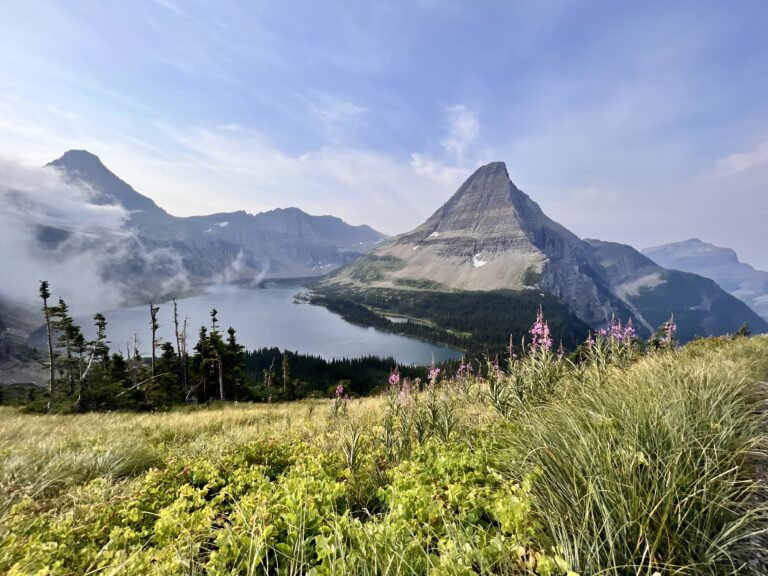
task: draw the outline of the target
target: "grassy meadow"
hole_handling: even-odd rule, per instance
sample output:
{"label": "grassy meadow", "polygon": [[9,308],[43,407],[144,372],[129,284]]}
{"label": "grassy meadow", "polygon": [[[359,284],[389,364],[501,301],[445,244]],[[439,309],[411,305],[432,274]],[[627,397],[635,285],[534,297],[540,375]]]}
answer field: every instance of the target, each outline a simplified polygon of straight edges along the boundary
{"label": "grassy meadow", "polygon": [[12,575],[163,574],[395,575],[632,574],[747,574],[766,525],[765,488],[765,382],[768,378],[768,337],[700,340],[681,348],[647,353],[607,341],[577,365],[542,347],[504,367],[489,365],[478,379],[468,367],[449,377],[433,372],[428,382],[408,382],[394,374],[387,395],[349,400],[340,393],[333,400],[270,404],[229,404],[159,413],[94,413],[74,415],[32,415],[13,408],[0,409],[0,573]]}

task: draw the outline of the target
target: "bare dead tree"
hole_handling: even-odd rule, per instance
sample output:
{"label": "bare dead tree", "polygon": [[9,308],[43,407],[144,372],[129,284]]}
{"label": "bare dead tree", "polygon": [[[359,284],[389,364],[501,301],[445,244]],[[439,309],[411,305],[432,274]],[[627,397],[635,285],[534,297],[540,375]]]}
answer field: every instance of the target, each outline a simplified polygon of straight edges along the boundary
{"label": "bare dead tree", "polygon": [[270,367],[266,373],[266,385],[268,388],[272,386],[272,379],[274,370],[275,358],[273,358]]}
{"label": "bare dead tree", "polygon": [[182,381],[186,391],[185,400],[189,402],[193,389],[193,388],[188,382],[188,374],[187,363],[188,359],[187,352],[187,331],[188,317],[184,318],[183,326],[180,337],[180,345],[183,359],[182,368]]}
{"label": "bare dead tree", "polygon": [[220,347],[216,347],[216,352],[218,367],[218,373],[220,396],[220,400],[225,400],[224,383],[224,376],[223,361],[221,352]]}
{"label": "bare dead tree", "polygon": [[179,365],[179,369],[182,386],[188,397],[187,382],[186,357],[186,317],[184,323],[183,332],[181,332],[179,327],[178,308],[177,302],[175,298],[173,298],[173,314],[175,331],[177,354]]}
{"label": "bare dead tree", "polygon": [[137,384],[139,376],[139,372],[141,367],[141,358],[139,350],[139,342],[138,335],[134,334],[132,350],[131,347],[131,342],[127,342],[127,350],[129,361],[129,365],[132,383],[133,387],[137,387]]}
{"label": "bare dead tree", "polygon": [[158,346],[157,335],[157,331],[159,327],[157,320],[157,314],[160,308],[150,303],[150,310],[152,339],[151,344],[151,371],[152,379],[154,380],[156,376],[156,351]]}

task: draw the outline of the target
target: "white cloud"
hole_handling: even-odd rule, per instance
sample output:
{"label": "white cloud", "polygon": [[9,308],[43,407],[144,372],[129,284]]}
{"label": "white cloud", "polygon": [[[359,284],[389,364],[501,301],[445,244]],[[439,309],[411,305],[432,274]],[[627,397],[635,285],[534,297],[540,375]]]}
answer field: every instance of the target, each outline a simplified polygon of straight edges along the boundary
{"label": "white cloud", "polygon": [[715,168],[716,176],[721,177],[731,175],[748,170],[760,165],[768,163],[768,140],[765,140],[754,149],[747,152],[735,153],[719,159],[716,161]]}
{"label": "white cloud", "polygon": [[449,165],[435,161],[424,155],[419,153],[412,153],[411,158],[410,165],[417,173],[447,187],[455,186],[468,176],[472,170],[462,167]]}
{"label": "white cloud", "polygon": [[326,134],[333,142],[338,143],[349,133],[356,131],[364,124],[366,116],[370,113],[369,109],[338,96],[322,93],[313,101],[309,103],[310,112],[322,125]]}
{"label": "white cloud", "polygon": [[31,167],[0,158],[0,261],[3,267],[3,281],[0,285],[0,296],[14,302],[30,305],[37,303],[37,288],[40,280],[49,280],[54,297],[62,296],[78,314],[92,313],[116,306],[129,299],[142,297],[131,280],[146,285],[147,278],[124,278],[123,262],[130,259],[132,268],[163,270],[165,274],[160,286],[147,286],[150,290],[179,288],[187,285],[180,260],[168,250],[154,250],[143,245],[124,224],[129,215],[122,207],[93,204],[93,191],[81,184],[75,184],[63,178],[60,172],[52,168]]}
{"label": "white cloud", "polygon": [[440,141],[446,152],[450,156],[460,163],[464,161],[466,149],[469,145],[475,141],[479,134],[480,130],[480,125],[475,114],[466,106],[462,104],[456,104],[446,108],[445,111],[448,128],[448,133],[446,137]]}

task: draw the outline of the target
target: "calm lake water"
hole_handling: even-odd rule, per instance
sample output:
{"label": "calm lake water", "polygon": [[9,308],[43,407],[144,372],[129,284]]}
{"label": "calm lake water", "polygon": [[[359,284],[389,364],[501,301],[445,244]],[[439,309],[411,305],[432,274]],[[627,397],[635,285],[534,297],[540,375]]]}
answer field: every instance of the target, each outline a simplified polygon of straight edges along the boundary
{"label": "calm lake water", "polygon": [[[294,303],[293,296],[304,290],[298,286],[252,289],[229,285],[207,286],[205,293],[178,300],[180,322],[186,316],[188,320],[188,351],[195,345],[200,326],[210,327],[210,310],[216,307],[222,332],[231,326],[236,329],[239,342],[248,348],[273,347],[319,356],[327,359],[373,355],[395,358],[400,364],[426,364],[461,357],[461,353],[452,349],[423,342],[419,340],[350,324],[337,315],[322,307],[303,303]],[[151,338],[148,305],[105,311],[108,324],[107,333],[113,350],[121,349],[125,354],[126,344],[138,333],[141,352],[147,355]],[[161,304],[158,316],[161,338],[175,343],[173,324],[172,302]],[[93,323],[87,319],[78,319],[84,328]],[[93,335],[90,330],[86,330],[89,336]]]}

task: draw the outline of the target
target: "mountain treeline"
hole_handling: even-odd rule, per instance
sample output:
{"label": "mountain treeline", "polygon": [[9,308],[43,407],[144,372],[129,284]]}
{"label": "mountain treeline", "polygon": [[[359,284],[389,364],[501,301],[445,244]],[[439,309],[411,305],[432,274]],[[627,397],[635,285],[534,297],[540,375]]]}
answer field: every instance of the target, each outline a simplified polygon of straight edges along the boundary
{"label": "mountain treeline", "polygon": [[189,349],[187,319],[180,319],[178,303],[172,300],[174,341],[164,341],[159,337],[158,306],[149,303],[147,313],[147,334],[151,335],[150,351],[139,350],[138,336],[123,350],[110,349],[107,318],[101,313],[94,314],[95,338],[89,339],[70,313],[69,307],[63,299],[52,300],[49,283],[42,280],[39,288],[47,349],[38,355],[48,370],[48,389],[16,386],[6,394],[5,402],[27,405],[33,411],[60,412],[167,409],[175,405],[216,401],[270,401],[291,400],[314,396],[331,396],[341,383],[346,393],[360,396],[372,393],[382,386],[395,368],[406,377],[426,379],[426,367],[398,367],[394,358],[367,357],[326,360],[319,357],[264,347],[249,353],[239,342],[234,327],[222,330],[216,308],[210,311],[210,326],[200,326],[195,344]]}
{"label": "mountain treeline", "polygon": [[[573,315],[565,305],[552,296],[532,290],[466,291],[444,292],[425,290],[401,290],[386,288],[373,288],[359,289],[334,285],[314,287],[310,302],[321,305],[340,315],[349,322],[456,347],[466,351],[469,357],[494,356],[508,350],[511,342],[515,349],[519,349],[522,341],[535,319],[540,306],[545,310],[553,333],[557,333],[565,350],[574,350],[589,334],[589,327]],[[393,320],[386,315],[397,315],[405,318]]]}
{"label": "mountain treeline", "polygon": [[398,366],[395,359],[372,356],[326,360],[317,356],[300,354],[296,352],[284,351],[273,347],[259,349],[245,353],[246,370],[251,383],[250,392],[254,400],[287,400],[312,396],[332,396],[338,385],[342,385],[346,393],[361,396],[375,392],[384,386],[392,372],[396,370],[405,377],[426,379],[428,368],[416,366]]}
{"label": "mountain treeline", "polygon": [[173,300],[175,342],[163,341],[158,337],[158,306],[150,304],[148,310],[148,330],[151,334],[151,348],[147,359],[139,349],[137,337],[124,352],[110,349],[107,331],[107,319],[99,312],[93,317],[96,333],[95,339],[87,339],[81,327],[75,323],[64,300],[52,301],[48,281],[41,281],[39,291],[46,331],[47,349],[44,362],[49,371],[47,394],[30,393],[31,408],[49,411],[78,411],[127,409],[153,410],[187,402],[206,402],[212,400],[236,400],[246,396],[245,349],[237,341],[235,328],[230,327],[224,332],[220,327],[216,309],[211,310],[211,325],[200,327],[196,344],[191,351],[187,351],[187,323],[179,321],[177,304]]}

